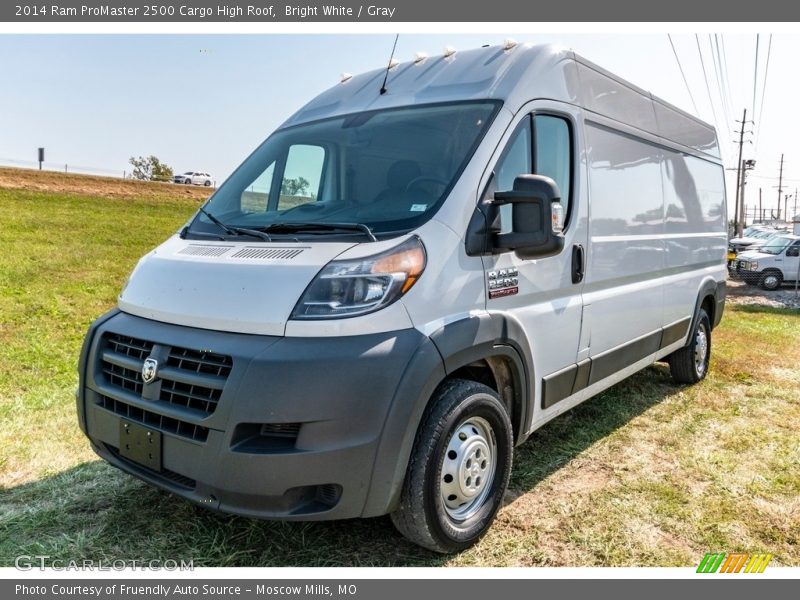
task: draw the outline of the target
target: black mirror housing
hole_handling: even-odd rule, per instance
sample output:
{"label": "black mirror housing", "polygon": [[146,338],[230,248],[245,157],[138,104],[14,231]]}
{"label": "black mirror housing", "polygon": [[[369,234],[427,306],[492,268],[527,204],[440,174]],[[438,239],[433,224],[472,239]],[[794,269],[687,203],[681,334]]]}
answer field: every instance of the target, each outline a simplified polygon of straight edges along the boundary
{"label": "black mirror housing", "polygon": [[560,202],[560,194],[557,184],[550,178],[539,175],[520,175],[515,180],[512,191],[500,192],[495,193],[493,205],[498,206],[512,204],[512,231],[508,233],[496,233],[493,245],[500,251],[514,250],[520,258],[526,259],[541,258],[558,254],[564,249],[564,237],[562,233],[553,231],[553,204]]}

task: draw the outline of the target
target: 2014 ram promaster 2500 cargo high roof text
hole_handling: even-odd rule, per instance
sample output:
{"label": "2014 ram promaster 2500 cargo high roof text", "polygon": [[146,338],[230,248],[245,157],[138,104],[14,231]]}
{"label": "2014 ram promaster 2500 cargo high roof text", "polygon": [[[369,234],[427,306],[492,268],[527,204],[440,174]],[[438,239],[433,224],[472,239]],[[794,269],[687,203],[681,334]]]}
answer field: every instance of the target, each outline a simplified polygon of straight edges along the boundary
{"label": "2014 ram promaster 2500 cargo high roof text", "polygon": [[513,449],[544,423],[655,361],[667,360],[676,381],[693,384],[707,375],[712,333],[724,310],[727,239],[723,173],[714,129],[565,49],[509,44],[431,57],[350,77],[305,105],[254,151],[182,230],[140,260],[113,309],[90,326],[80,361],[79,420],[95,451],[108,462],[152,484],[214,510],[270,519],[339,519],[390,514],[399,531],[417,544],[446,553],[471,546],[490,526],[508,485]]}

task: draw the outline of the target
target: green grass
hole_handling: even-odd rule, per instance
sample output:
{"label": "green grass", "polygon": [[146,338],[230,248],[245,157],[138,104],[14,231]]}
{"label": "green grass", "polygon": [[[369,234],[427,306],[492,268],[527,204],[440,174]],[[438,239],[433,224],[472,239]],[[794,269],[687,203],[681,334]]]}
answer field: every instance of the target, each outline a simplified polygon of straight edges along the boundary
{"label": "green grass", "polygon": [[663,365],[651,367],[548,424],[517,452],[509,495],[493,529],[475,548],[454,557],[439,557],[408,544],[394,532],[387,518],[328,523],[286,524],[215,515],[154,489],[96,459],[76,424],[74,401],[77,356],[87,324],[111,306],[136,260],[178,228],[195,209],[196,201],[163,197],[127,200],[0,189],[0,491],[0,565],[10,565],[18,554],[43,554],[62,559],[193,559],[195,566],[284,565],[694,565],[709,551],[771,552],[774,564],[800,565],[800,317],[796,311],[730,306],[721,327],[714,332],[714,357],[709,378],[695,387],[675,386]]}

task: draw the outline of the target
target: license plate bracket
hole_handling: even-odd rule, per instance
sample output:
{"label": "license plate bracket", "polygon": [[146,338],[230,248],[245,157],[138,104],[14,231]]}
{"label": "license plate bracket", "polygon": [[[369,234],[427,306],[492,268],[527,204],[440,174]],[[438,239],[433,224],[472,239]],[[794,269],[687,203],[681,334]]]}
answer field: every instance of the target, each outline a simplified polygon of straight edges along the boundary
{"label": "license plate bracket", "polygon": [[119,446],[119,452],[120,456],[154,471],[160,472],[162,468],[162,454],[161,449],[162,435],[160,431],[154,430],[125,419],[121,419],[119,430],[120,441]]}

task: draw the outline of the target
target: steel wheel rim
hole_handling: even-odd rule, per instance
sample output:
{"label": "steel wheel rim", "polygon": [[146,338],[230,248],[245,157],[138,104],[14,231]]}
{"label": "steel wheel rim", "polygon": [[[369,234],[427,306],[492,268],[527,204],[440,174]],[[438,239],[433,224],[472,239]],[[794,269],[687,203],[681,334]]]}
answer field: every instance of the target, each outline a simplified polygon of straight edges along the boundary
{"label": "steel wheel rim", "polygon": [[439,484],[442,504],[449,517],[457,521],[464,521],[475,515],[482,507],[490,493],[497,466],[497,447],[491,425],[482,417],[470,417],[456,427],[448,442],[444,455]]}
{"label": "steel wheel rim", "polygon": [[706,362],[708,351],[708,338],[705,326],[701,325],[698,329],[695,338],[695,350],[694,354],[696,371],[698,375],[703,375],[706,369]]}
{"label": "steel wheel rim", "polygon": [[776,287],[778,283],[778,278],[774,275],[767,275],[764,280],[765,286],[770,287],[768,288]]}

